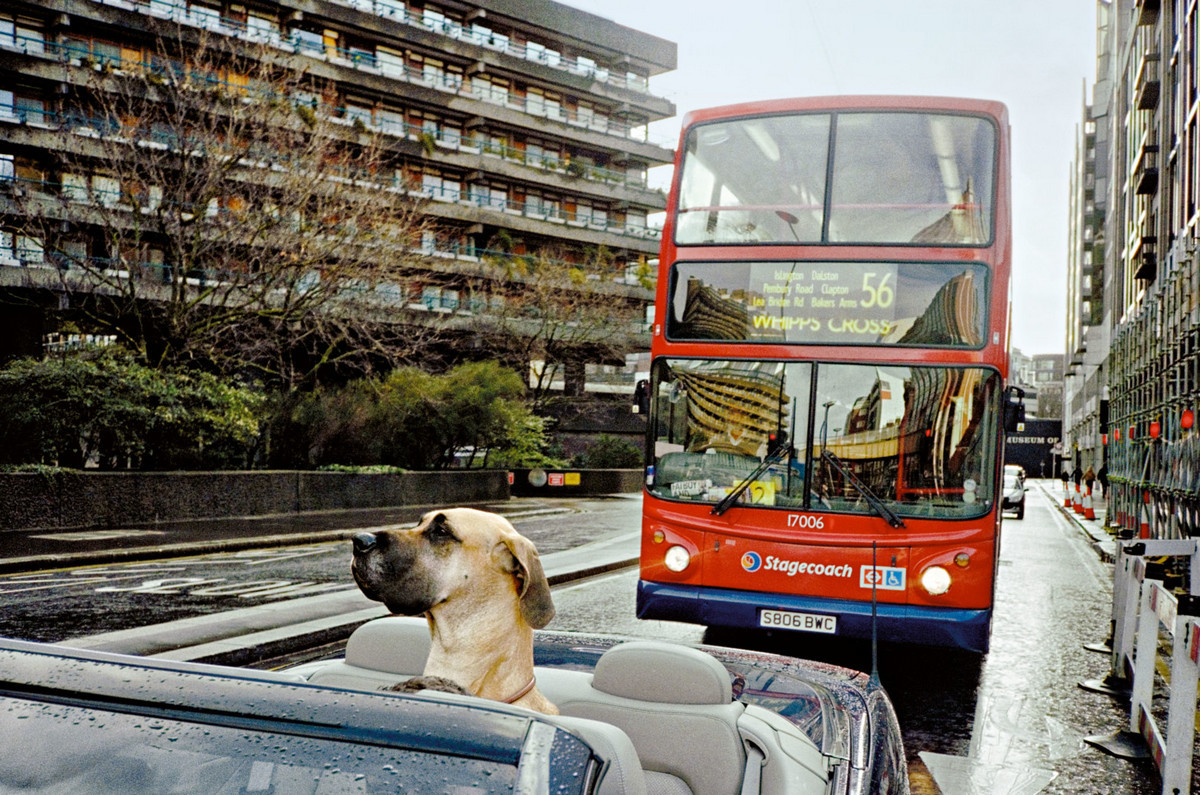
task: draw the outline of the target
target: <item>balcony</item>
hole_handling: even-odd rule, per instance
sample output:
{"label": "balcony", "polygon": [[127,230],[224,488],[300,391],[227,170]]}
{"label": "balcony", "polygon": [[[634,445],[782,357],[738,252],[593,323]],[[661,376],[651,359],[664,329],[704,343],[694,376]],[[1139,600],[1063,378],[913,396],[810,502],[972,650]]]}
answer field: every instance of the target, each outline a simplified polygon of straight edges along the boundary
{"label": "balcony", "polygon": [[1140,110],[1152,110],[1158,105],[1161,85],[1159,77],[1160,56],[1156,53],[1148,54],[1143,57],[1136,82],[1136,107]]}
{"label": "balcony", "polygon": [[1154,194],[1158,187],[1159,170],[1157,165],[1158,145],[1148,144],[1143,146],[1142,150],[1134,169],[1135,179],[1135,193],[1139,195],[1149,195]]}
{"label": "balcony", "polygon": [[1155,280],[1157,267],[1156,248],[1156,236],[1142,236],[1134,250],[1132,260],[1135,269],[1134,278],[1151,282]]}

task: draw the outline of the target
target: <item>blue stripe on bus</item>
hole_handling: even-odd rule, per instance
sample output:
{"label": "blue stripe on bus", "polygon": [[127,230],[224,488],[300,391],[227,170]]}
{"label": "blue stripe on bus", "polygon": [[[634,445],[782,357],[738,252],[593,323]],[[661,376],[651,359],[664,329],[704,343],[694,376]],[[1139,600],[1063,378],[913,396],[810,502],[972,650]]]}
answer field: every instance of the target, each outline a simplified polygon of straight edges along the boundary
{"label": "blue stripe on bus", "polygon": [[[836,616],[838,620],[836,635],[845,637],[871,638],[871,603],[829,598],[658,583],[639,580],[637,595],[637,618],[679,621],[712,626],[758,629],[760,609],[796,611]],[[981,652],[987,651],[991,609],[961,609],[879,603],[876,610],[879,640],[956,647]]]}

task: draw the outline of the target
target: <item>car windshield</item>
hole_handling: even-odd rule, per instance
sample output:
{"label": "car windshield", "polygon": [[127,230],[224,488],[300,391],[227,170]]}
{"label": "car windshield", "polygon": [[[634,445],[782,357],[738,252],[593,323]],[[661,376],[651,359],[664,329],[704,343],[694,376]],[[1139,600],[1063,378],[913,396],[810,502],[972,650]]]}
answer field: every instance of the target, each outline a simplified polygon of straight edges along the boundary
{"label": "car windshield", "polygon": [[783,509],[878,514],[879,510],[848,475],[897,515],[955,519],[986,513],[994,502],[999,378],[993,370],[969,368],[757,361],[664,359],[656,362],[652,375],[653,477],[649,489],[656,497],[719,505],[738,489],[737,503]]}
{"label": "car windshield", "polygon": [[[6,752],[0,760],[0,792],[133,795],[185,792],[350,794],[405,789],[433,793],[486,792],[510,791],[516,783],[516,767],[493,762],[326,739],[187,722],[74,706],[0,698],[0,731],[6,739]],[[483,790],[470,788],[478,781],[490,782]],[[40,760],[35,769],[27,763],[34,759]]]}
{"label": "car windshield", "polygon": [[991,241],[997,130],[992,122],[981,116],[928,112],[843,111],[834,113],[781,114],[712,122],[692,127],[684,143],[675,236],[678,245],[793,243],[883,243],[981,246]]}
{"label": "car windshield", "polygon": [[1005,490],[1013,490],[1019,487],[1020,483],[1019,479],[1016,475],[1006,474],[1004,477],[1004,486]]}

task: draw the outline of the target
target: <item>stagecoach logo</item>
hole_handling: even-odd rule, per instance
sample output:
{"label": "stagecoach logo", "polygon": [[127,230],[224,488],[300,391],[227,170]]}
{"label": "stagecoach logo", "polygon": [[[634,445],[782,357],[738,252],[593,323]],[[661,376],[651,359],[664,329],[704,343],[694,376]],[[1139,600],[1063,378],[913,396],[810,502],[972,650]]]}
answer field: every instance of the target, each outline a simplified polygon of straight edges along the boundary
{"label": "stagecoach logo", "polygon": [[790,577],[800,574],[834,577],[851,577],[854,569],[849,565],[842,565],[815,563],[796,560],[787,560],[772,556],[768,556],[764,559],[757,553],[753,551],[748,551],[741,557],[741,566],[748,572],[755,572],[761,569],[767,571],[775,571],[783,573]]}

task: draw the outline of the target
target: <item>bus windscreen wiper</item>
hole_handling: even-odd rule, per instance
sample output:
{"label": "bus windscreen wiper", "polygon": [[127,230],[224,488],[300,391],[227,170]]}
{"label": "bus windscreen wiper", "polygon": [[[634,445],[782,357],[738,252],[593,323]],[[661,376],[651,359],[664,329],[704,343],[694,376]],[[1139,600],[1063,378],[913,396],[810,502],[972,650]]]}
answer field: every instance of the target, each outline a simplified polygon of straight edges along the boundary
{"label": "bus windscreen wiper", "polygon": [[743,492],[772,465],[781,461],[790,450],[790,446],[785,443],[776,446],[750,474],[741,481],[713,507],[710,513],[714,515],[721,515],[728,510]]}
{"label": "bus windscreen wiper", "polygon": [[826,448],[821,451],[821,459],[828,462],[864,499],[873,510],[895,528],[905,528],[904,522],[896,513],[889,508],[864,484],[853,473],[833,452]]}

